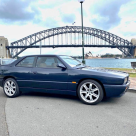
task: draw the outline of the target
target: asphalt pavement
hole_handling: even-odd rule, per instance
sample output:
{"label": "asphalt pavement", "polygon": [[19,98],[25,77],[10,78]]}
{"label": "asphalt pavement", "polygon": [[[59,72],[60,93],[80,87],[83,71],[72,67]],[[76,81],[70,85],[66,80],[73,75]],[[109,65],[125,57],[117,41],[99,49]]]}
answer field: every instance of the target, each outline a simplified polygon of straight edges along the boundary
{"label": "asphalt pavement", "polygon": [[4,94],[2,90],[2,88],[0,88],[0,136],[8,136],[8,130],[6,122],[5,106],[7,98]]}
{"label": "asphalt pavement", "polygon": [[9,135],[12,136],[87,136],[85,135],[94,136],[102,136],[100,135],[109,136],[136,136],[136,93],[131,92],[127,92],[125,95],[120,98],[112,98],[104,100],[100,104],[93,106],[83,104],[79,101],[77,97],[58,95],[44,94],[34,93],[24,94],[19,97],[11,99],[7,97],[6,108],[6,118],[8,126]]}
{"label": "asphalt pavement", "polygon": [[77,97],[70,96],[49,94],[39,93],[32,93],[22,94],[21,96],[14,98],[7,98],[0,87],[0,136],[59,136],[83,136],[87,135],[100,136],[102,135],[107,136],[136,136],[136,92],[128,92],[123,96],[119,98],[114,98],[106,99],[99,104],[93,106],[84,104],[79,101]]}

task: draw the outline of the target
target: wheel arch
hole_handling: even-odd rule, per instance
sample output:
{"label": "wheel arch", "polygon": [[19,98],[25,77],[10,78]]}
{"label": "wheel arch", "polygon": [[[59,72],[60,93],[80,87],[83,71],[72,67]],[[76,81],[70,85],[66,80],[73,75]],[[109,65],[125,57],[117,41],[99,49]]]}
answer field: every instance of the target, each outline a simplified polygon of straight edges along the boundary
{"label": "wheel arch", "polygon": [[4,85],[4,81],[9,78],[14,78],[12,79],[16,80],[16,78],[12,76],[5,76],[3,79],[2,83],[2,87]]}
{"label": "wheel arch", "polygon": [[80,83],[85,80],[93,80],[97,82],[101,85],[101,86],[103,90],[105,98],[106,96],[106,92],[104,87],[102,83],[102,82],[99,81],[99,80],[92,78],[84,78],[80,80],[77,85],[76,92],[77,94],[77,90]]}

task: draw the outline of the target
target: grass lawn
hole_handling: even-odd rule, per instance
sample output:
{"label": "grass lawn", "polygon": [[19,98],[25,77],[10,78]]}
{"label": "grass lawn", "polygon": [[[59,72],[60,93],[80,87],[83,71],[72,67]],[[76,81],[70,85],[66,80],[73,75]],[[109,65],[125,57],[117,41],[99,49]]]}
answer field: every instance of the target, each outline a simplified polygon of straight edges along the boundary
{"label": "grass lawn", "polygon": [[114,70],[121,71],[129,73],[129,76],[132,77],[136,77],[136,70],[123,68],[105,68],[108,69]]}
{"label": "grass lawn", "polygon": [[136,77],[136,73],[129,73],[129,76],[132,77]]}

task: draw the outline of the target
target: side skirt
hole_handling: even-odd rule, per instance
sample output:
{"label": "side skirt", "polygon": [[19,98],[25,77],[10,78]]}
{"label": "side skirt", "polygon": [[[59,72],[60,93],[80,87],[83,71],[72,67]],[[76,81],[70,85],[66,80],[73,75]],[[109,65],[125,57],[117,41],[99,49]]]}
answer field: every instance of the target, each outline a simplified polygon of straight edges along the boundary
{"label": "side skirt", "polygon": [[22,92],[41,92],[46,93],[59,94],[63,94],[70,95],[77,96],[76,91],[66,90],[53,90],[49,89],[35,88],[31,88],[21,87],[18,89]]}

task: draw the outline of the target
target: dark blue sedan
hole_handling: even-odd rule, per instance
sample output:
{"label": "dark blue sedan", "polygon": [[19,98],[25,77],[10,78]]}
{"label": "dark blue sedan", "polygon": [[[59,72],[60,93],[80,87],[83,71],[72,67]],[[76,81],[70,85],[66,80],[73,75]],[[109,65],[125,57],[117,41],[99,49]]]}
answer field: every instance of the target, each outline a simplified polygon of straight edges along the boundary
{"label": "dark blue sedan", "polygon": [[64,94],[77,95],[82,102],[88,104],[96,104],[100,102],[104,97],[110,97],[121,96],[128,88],[130,83],[129,80],[129,75],[124,72],[103,69],[97,68],[92,68],[84,65],[79,61],[68,56],[50,55],[32,55],[23,57],[8,65],[0,65],[0,86],[2,86],[5,94],[9,97],[13,97],[20,96],[21,92],[32,91],[40,92],[57,93]]}

